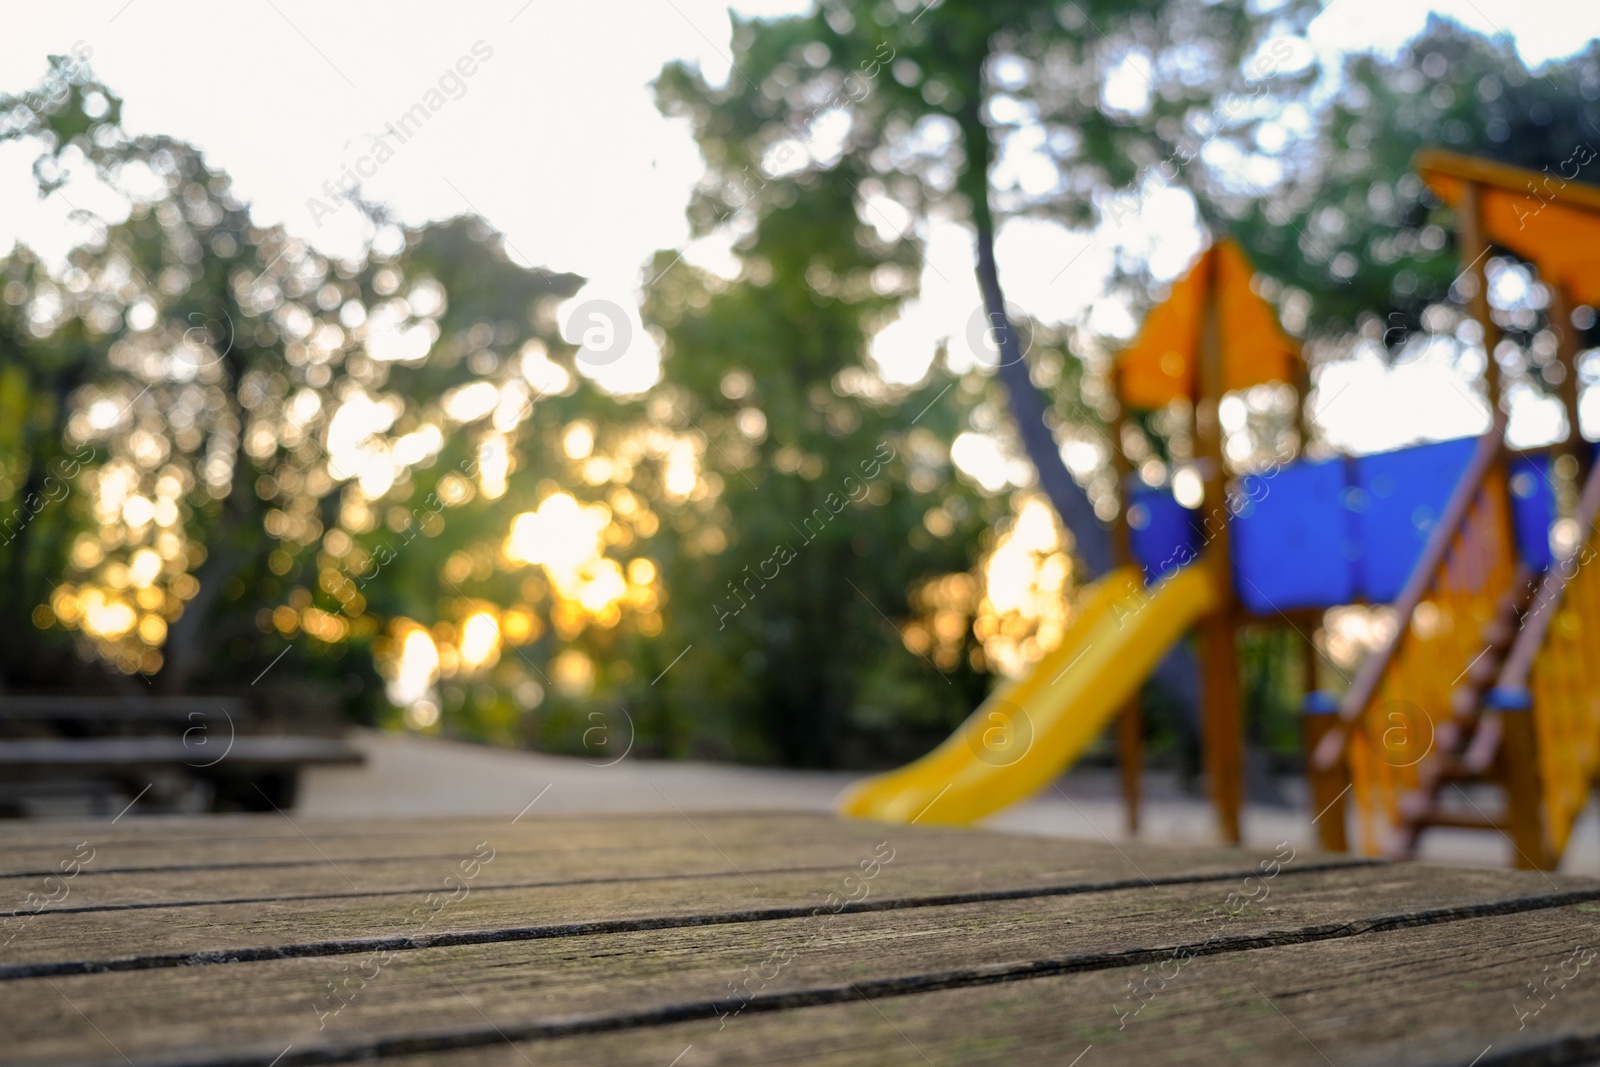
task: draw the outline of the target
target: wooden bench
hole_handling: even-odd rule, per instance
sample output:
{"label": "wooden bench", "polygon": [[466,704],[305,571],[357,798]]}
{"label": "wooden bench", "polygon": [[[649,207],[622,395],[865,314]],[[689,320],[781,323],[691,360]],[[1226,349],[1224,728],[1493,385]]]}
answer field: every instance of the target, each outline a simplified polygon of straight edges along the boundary
{"label": "wooden bench", "polygon": [[276,815],[0,825],[0,891],[19,912],[0,922],[0,1038],[9,1064],[297,1064],[385,1061],[410,1065],[633,1064],[660,1067],[745,1063],[952,1064],[1452,1064],[1589,1063],[1600,1053],[1600,882],[1537,873],[1389,865],[1282,849],[1155,849],[786,815],[517,816],[483,819],[317,821]]}
{"label": "wooden bench", "polygon": [[250,715],[246,703],[235,698],[182,696],[161,698],[145,696],[114,697],[73,694],[55,695],[0,695],[0,723],[11,724],[25,722],[69,723],[83,725],[162,724],[189,723],[229,715],[236,721],[243,721]]}
{"label": "wooden bench", "polygon": [[247,702],[231,697],[111,697],[64,694],[0,697],[0,810],[24,814],[30,799],[53,794],[88,793],[103,811],[113,790],[130,797],[151,789],[150,802],[171,808],[198,786],[203,794],[193,800],[203,807],[264,811],[293,805],[302,766],[360,763],[360,751],[339,739],[312,736],[252,734],[252,713]]}
{"label": "wooden bench", "polygon": [[304,764],[358,764],[362,758],[359,750],[340,740],[300,737],[238,736],[228,746],[226,737],[215,740],[216,753],[206,752],[181,738],[127,738],[70,740],[0,741],[0,771],[15,772],[31,767],[58,769],[89,770],[117,767],[134,768],[178,763],[197,768],[214,758],[245,767],[280,767]]}

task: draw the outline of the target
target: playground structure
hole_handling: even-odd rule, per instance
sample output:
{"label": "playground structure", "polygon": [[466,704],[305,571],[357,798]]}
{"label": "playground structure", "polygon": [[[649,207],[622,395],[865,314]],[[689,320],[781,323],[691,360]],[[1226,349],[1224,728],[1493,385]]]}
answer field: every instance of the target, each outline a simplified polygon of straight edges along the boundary
{"label": "playground structure", "polygon": [[[1600,478],[1579,428],[1578,347],[1569,309],[1600,304],[1600,190],[1566,185],[1550,200],[1527,195],[1549,176],[1440,152],[1424,152],[1415,161],[1420,175],[1455,214],[1460,255],[1487,356],[1484,386],[1491,425],[1484,435],[1357,457],[1280,457],[1265,469],[1229,476],[1218,412],[1224,394],[1272,381],[1295,387],[1297,451],[1305,449],[1307,374],[1297,346],[1281,332],[1274,310],[1251,289],[1252,268],[1235,244],[1216,241],[1147,318],[1141,334],[1116,362],[1119,409],[1157,410],[1183,397],[1193,405],[1193,458],[1204,489],[1197,513],[1133,477],[1125,454],[1121,413],[1111,431],[1123,503],[1113,532],[1120,566],[1080,592],[1066,635],[1024,678],[1000,686],[946,742],[917,762],[857,784],[840,802],[846,815],[956,825],[976,821],[1044,788],[1119,717],[1119,755],[1129,828],[1137,829],[1140,759],[1139,687],[1172,646],[1194,629],[1199,643],[1204,770],[1220,834],[1237,843],[1243,794],[1243,738],[1236,645],[1246,624],[1289,625],[1302,636],[1307,684],[1302,722],[1311,799],[1323,848],[1345,851],[1352,820],[1362,852],[1410,855],[1428,827],[1451,826],[1503,833],[1522,867],[1556,866],[1600,762],[1600,579],[1587,564],[1599,553]],[[1559,343],[1547,377],[1557,387],[1568,426],[1567,438],[1553,446],[1517,452],[1508,449],[1496,350],[1502,335],[1489,306],[1486,261],[1493,246],[1531,265],[1551,296],[1548,319]],[[1317,652],[1311,638],[1326,609],[1347,604],[1390,605],[1391,636],[1365,658],[1342,695],[1315,689]],[[1555,485],[1564,478],[1581,487],[1575,512],[1562,517]],[[1495,786],[1504,800],[1488,812],[1462,787]],[[1551,553],[1552,525],[1565,525],[1561,557]]]}

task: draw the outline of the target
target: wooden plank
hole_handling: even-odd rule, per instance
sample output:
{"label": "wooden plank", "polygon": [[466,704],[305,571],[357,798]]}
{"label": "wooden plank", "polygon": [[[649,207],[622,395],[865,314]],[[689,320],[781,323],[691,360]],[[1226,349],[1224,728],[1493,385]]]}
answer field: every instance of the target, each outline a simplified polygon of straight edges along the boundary
{"label": "wooden plank", "polygon": [[[1600,1050],[1600,957],[1580,966],[1574,945],[1595,946],[1595,907],[1584,905],[1504,918],[1486,918],[1200,958],[1147,971],[1139,967],[868,999],[849,990],[835,1003],[777,1011],[746,1010],[720,1028],[717,1016],[514,1044],[501,1038],[465,1049],[397,1056],[384,1061],[397,1067],[527,1067],[527,1063],[600,1064],[643,1067],[828,1063],[848,1067],[926,1067],[930,1064],[1009,1064],[1090,1067],[1107,1064],[1349,1067],[1427,1064],[1486,1067],[1594,1062]],[[1129,983],[1148,981],[1154,993],[1136,1017]],[[1542,1010],[1531,992],[1528,984],[1548,982]],[[1159,978],[1177,972],[1163,988]]]}
{"label": "wooden plank", "polygon": [[[346,838],[416,839],[448,834],[470,834],[492,826],[503,827],[558,818],[590,832],[618,823],[626,824],[648,815],[597,816],[571,814],[559,816],[530,815],[513,825],[514,811],[501,816],[448,816],[396,819],[333,819],[293,813],[293,824],[279,817],[252,813],[223,813],[194,816],[177,815],[143,816],[135,808],[124,818],[58,819],[0,822],[0,841],[8,851],[20,848],[58,848],[88,837],[123,847],[201,846],[224,842],[262,843],[301,840],[302,831],[320,838]],[[536,785],[530,792],[530,799],[539,791]],[[546,832],[557,829],[552,823]]]}
{"label": "wooden plank", "polygon": [[[586,933],[398,951],[383,965],[360,945],[362,953],[156,969],[138,973],[64,975],[4,982],[8,1011],[0,1020],[0,1037],[16,1063],[112,1060],[106,1039],[133,1062],[268,1062],[292,1044],[281,1065],[365,1057],[435,1039],[482,1047],[501,1041],[500,1034],[555,1036],[584,1029],[643,1028],[692,1018],[713,1030],[719,1015],[739,1006],[729,987],[755,970],[771,980],[754,987],[766,1000],[753,1011],[845,1002],[856,994],[929,1003],[912,992],[1013,982],[1031,986],[1052,975],[1071,974],[1115,998],[1130,968],[1159,963],[1186,945],[1202,957],[1230,951],[1261,960],[1303,941],[1358,942],[1384,926],[1464,923],[1481,915],[1511,914],[1488,925],[1512,937],[1561,902],[1600,900],[1600,883],[1549,879],[1539,873],[1447,870],[1385,865],[1296,873],[1292,863],[1274,879],[1250,883],[1182,883],[1113,891],[751,921],[750,917],[718,917],[715,924]],[[892,896],[898,873],[892,863],[880,869],[867,904]],[[1233,920],[1208,921],[1228,905],[1229,893],[1259,896]],[[334,1016],[323,997],[333,982],[349,983],[350,1003]],[[1101,1008],[1091,1025],[1109,1033],[1116,1019]],[[957,1017],[968,1038],[994,1033]],[[1056,1000],[1056,1013],[1082,1000]],[[1564,920],[1561,936],[1578,928]],[[818,895],[833,884],[820,878]]]}
{"label": "wooden plank", "polygon": [[218,715],[241,722],[250,714],[247,702],[234,697],[99,697],[77,694],[0,696],[0,721],[190,722],[219,722]]}
{"label": "wooden plank", "polygon": [[519,820],[443,820],[406,831],[406,823],[393,820],[322,822],[269,814],[236,818],[232,835],[189,838],[182,833],[150,840],[136,840],[114,834],[106,823],[80,824],[48,841],[12,845],[6,827],[0,833],[0,888],[9,879],[50,875],[81,841],[96,850],[81,877],[98,878],[114,872],[195,871],[196,883],[229,887],[243,875],[221,875],[211,883],[208,871],[326,866],[330,858],[341,866],[385,863],[402,859],[454,861],[485,839],[503,854],[542,853],[555,863],[590,852],[623,855],[635,848],[679,848],[689,855],[769,846],[779,848],[831,841],[854,850],[889,837],[954,857],[1054,857],[1059,869],[1127,873],[1132,864],[1151,872],[1231,869],[1240,865],[1242,852],[1225,846],[1163,849],[998,834],[958,828],[913,827],[843,820],[827,815],[664,814],[629,816],[529,816]]}
{"label": "wooden plank", "polygon": [[[59,850],[87,837],[123,849],[152,848],[179,855],[220,844],[237,843],[251,848],[276,843],[303,844],[306,835],[320,841],[420,841],[511,833],[597,846],[648,841],[664,834],[696,837],[694,825],[719,827],[719,840],[730,834],[781,839],[795,833],[825,833],[855,840],[880,839],[882,827],[904,828],[903,824],[882,824],[864,820],[843,820],[828,812],[763,811],[755,802],[748,811],[653,811],[626,813],[543,813],[536,810],[489,816],[330,818],[291,813],[291,821],[274,814],[245,813],[141,817],[136,813],[115,822],[103,818],[0,822],[0,843],[7,859],[16,849]],[[913,833],[956,833],[969,840],[997,836],[981,829],[914,827]],[[527,794],[531,801],[544,792],[535,778]],[[16,865],[0,866],[0,875]],[[264,858],[282,858],[282,851]]]}
{"label": "wooden plank", "polygon": [[[10,940],[0,970],[0,981],[45,974],[139,970],[213,962],[223,958],[268,959],[286,955],[341,955],[378,943],[395,948],[584,935],[595,928],[676,927],[803,917],[822,904],[826,892],[817,889],[852,873],[850,860],[801,868],[757,868],[646,878],[576,880],[549,885],[477,886],[434,919],[429,895],[459,895],[464,880],[457,873],[448,888],[439,876],[431,886],[390,896],[361,895],[81,912],[45,911],[30,919],[25,913],[0,924],[0,940]],[[1004,882],[996,888],[996,867],[989,865],[897,862],[892,897],[866,903],[856,910],[935,907],[1008,898],[1043,899],[1146,886],[1143,875],[1090,882],[1063,880],[1058,872],[1010,863],[1003,865]],[[1251,870],[1234,868],[1206,875],[1174,874],[1155,884],[1231,885],[1251,875]]]}
{"label": "wooden plank", "polygon": [[829,815],[768,816],[764,815],[694,814],[691,819],[671,812],[630,816],[555,816],[493,819],[389,820],[313,820],[280,813],[218,818],[222,826],[202,820],[145,819],[148,831],[125,831],[102,820],[63,826],[46,838],[12,841],[10,828],[0,828],[0,841],[8,844],[0,858],[0,876],[46,874],[82,840],[96,848],[92,871],[214,868],[324,862],[317,850],[353,863],[409,856],[450,858],[486,837],[513,850],[533,848],[574,853],[632,847],[643,844],[706,843],[697,826],[725,845],[823,836],[861,841],[882,839],[878,829],[868,823],[843,823]]}
{"label": "wooden plank", "polygon": [[237,736],[213,762],[211,745],[200,748],[181,738],[157,737],[66,739],[0,741],[0,768],[9,771],[36,770],[51,774],[70,769],[97,769],[136,767],[148,765],[183,765],[206,771],[214,767],[224,770],[239,766],[269,766],[360,763],[365,757],[350,743],[333,739],[296,736]]}
{"label": "wooden plank", "polygon": [[[0,979],[29,974],[156,966],[176,956],[249,953],[270,956],[286,945],[303,954],[322,943],[414,936],[429,893],[461,895],[464,865],[475,855],[469,848],[451,859],[346,868],[333,864],[263,870],[223,871],[143,873],[69,880],[66,897],[35,913],[32,898],[0,927],[11,944],[0,960]],[[492,862],[479,864],[464,899],[425,926],[430,939],[495,936],[492,931],[524,931],[531,927],[633,921],[664,916],[740,915],[773,908],[803,914],[823,900],[817,885],[844,878],[876,850],[862,841],[780,842],[766,841],[740,847],[612,849],[568,855],[493,853]],[[1003,894],[1045,897],[1176,882],[1237,882],[1255,871],[1236,850],[1197,859],[1160,854],[1141,863],[1110,847],[1040,849],[1035,840],[934,831],[907,835],[897,826],[894,835],[894,898],[926,906],[956,897],[984,899]],[[140,881],[162,876],[168,898],[126,899],[154,891]],[[371,887],[374,870],[391,878],[404,871],[404,880],[388,890]],[[1319,859],[1309,855],[1298,860],[1302,867],[1352,864],[1348,858]],[[208,877],[211,883],[185,887],[180,880]],[[76,892],[82,886],[91,892],[110,882],[97,898]],[[360,888],[342,879],[360,878]]]}
{"label": "wooden plank", "polygon": [[[322,839],[360,840],[372,837],[394,840],[499,832],[528,833],[571,840],[644,840],[668,827],[693,835],[683,813],[669,810],[631,813],[543,813],[535,810],[492,816],[472,816],[339,818],[293,815],[292,823],[273,815],[246,813],[187,816],[129,817],[113,824],[107,818],[0,823],[0,845],[49,847],[91,836],[118,845],[159,847],[230,842],[264,843],[302,840],[305,834]],[[754,805],[751,811],[687,812],[694,822],[716,824],[748,834],[778,836],[808,828],[827,828],[834,834],[866,839],[879,824],[861,820],[843,820],[826,812],[767,812]],[[530,801],[543,792],[537,779],[530,784]]]}
{"label": "wooden plank", "polygon": [[[1431,177],[1427,172],[1435,172],[1457,178],[1466,183],[1481,184],[1523,194],[1530,182],[1548,177],[1547,171],[1538,172],[1482,158],[1436,148],[1423,148],[1416,153],[1412,162],[1412,168],[1425,178]],[[1564,184],[1560,195],[1569,207],[1592,212],[1600,212],[1600,190],[1585,182]]]}
{"label": "wooden plank", "polygon": [[[419,856],[348,861],[334,851],[324,860],[309,849],[312,859],[270,866],[237,866],[175,870],[94,872],[91,866],[69,884],[66,895],[55,901],[46,914],[125,908],[183,907],[197,904],[278,900],[313,900],[366,895],[424,894],[440,888],[440,881],[462,858],[474,854],[473,839],[463,836],[435,853]],[[682,843],[625,846],[583,850],[498,847],[493,863],[483,868],[474,888],[579,882],[605,878],[639,879],[731,873],[735,864],[742,870],[799,869],[853,863],[861,844],[812,839],[727,846],[726,856],[707,846],[690,853]],[[0,899],[9,913],[10,899],[40,888],[38,876],[0,878]],[[1021,849],[990,848],[976,850],[993,864],[1010,858],[1029,859]],[[1076,868],[1066,872],[1054,861],[1031,864],[1062,878],[1089,873]]]}
{"label": "wooden plank", "polygon": [[[424,857],[347,862],[321,859],[282,865],[100,873],[87,869],[67,882],[64,893],[37,876],[0,878],[1,915],[10,914],[16,901],[35,891],[53,896],[47,915],[97,910],[181,907],[212,903],[325,899],[432,892],[461,859],[475,852],[465,838],[453,849]],[[828,869],[853,866],[867,845],[816,839],[721,846],[633,845],[594,850],[498,849],[475,883],[476,888],[709,875],[742,871]],[[972,878],[1014,885],[1039,879],[1068,884],[1091,884],[1138,879],[1142,872],[1155,878],[1208,878],[1243,869],[1250,861],[1236,851],[1154,863],[1121,855],[1107,846],[1088,845],[1078,854],[1034,847],[1031,841],[1005,838],[975,844],[961,855],[951,855],[946,840],[914,838],[898,842],[901,868],[926,865],[968,872]],[[1319,862],[1366,862],[1345,857],[1325,857]]]}

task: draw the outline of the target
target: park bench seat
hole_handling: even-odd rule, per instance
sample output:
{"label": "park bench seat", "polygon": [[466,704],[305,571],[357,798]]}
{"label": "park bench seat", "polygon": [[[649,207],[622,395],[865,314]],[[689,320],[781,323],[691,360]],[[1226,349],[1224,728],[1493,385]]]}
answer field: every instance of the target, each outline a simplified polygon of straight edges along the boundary
{"label": "park bench seat", "polygon": [[[207,763],[213,754],[177,738],[141,737],[0,741],[0,772],[11,772],[32,767],[81,770],[179,764],[194,767]],[[219,739],[216,754],[223,761],[242,767],[273,767],[360,763],[362,753],[349,743],[334,739],[288,736],[239,736],[223,757],[220,750],[226,739]]]}
{"label": "park bench seat", "polygon": [[342,725],[337,715],[312,711],[297,722],[262,716],[249,700],[226,695],[160,696],[142,694],[119,696],[64,694],[0,695],[0,815],[37,814],[76,797],[96,811],[117,811],[133,798],[142,798],[145,810],[177,811],[287,808],[293,804],[303,767],[356,764],[363,760],[360,750],[336,736]]}

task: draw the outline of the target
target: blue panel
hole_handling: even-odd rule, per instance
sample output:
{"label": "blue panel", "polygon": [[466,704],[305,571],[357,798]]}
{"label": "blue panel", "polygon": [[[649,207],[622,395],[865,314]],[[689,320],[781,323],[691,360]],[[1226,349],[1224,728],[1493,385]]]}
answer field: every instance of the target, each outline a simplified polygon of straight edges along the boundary
{"label": "blue panel", "polygon": [[1181,506],[1167,490],[1141,487],[1131,491],[1128,513],[1131,549],[1138,562],[1143,566],[1147,581],[1152,582],[1192,560],[1198,554],[1199,538],[1193,511]]}
{"label": "blue panel", "polygon": [[1485,695],[1484,703],[1487,708],[1498,711],[1530,711],[1533,703],[1531,691],[1522,687],[1504,688],[1496,686]]}
{"label": "blue panel", "polygon": [[1354,539],[1350,515],[1341,502],[1348,484],[1345,461],[1303,462],[1284,467],[1269,475],[1248,475],[1241,482],[1242,495],[1232,527],[1233,564],[1236,592],[1241,602],[1255,614],[1269,614],[1292,608],[1322,607],[1350,603],[1355,593]]}
{"label": "blue panel", "polygon": [[1477,447],[1478,438],[1464,438],[1359,458],[1355,463],[1354,486],[1346,493],[1346,505],[1354,511],[1362,551],[1356,562],[1357,590],[1371,602],[1384,603],[1394,600],[1401,591],[1459,479]]}
{"label": "blue panel", "polygon": [[1302,700],[1301,709],[1302,713],[1308,715],[1322,715],[1337,714],[1340,709],[1341,699],[1339,694],[1324,690],[1313,690],[1305,694]]}
{"label": "blue panel", "polygon": [[1513,523],[1520,557],[1539,572],[1548,568],[1553,561],[1549,540],[1549,529],[1556,516],[1554,495],[1549,476],[1549,457],[1526,457],[1514,460],[1509,467],[1509,486],[1511,493]]}

